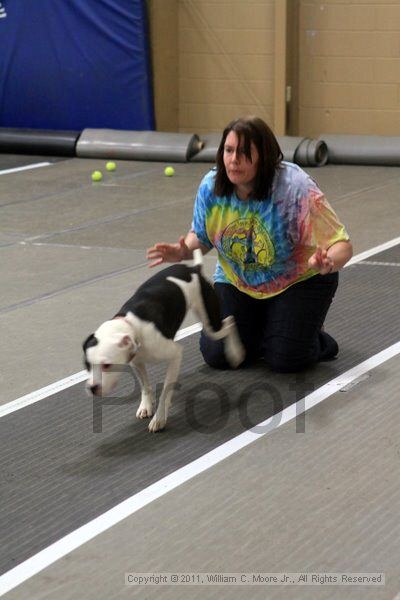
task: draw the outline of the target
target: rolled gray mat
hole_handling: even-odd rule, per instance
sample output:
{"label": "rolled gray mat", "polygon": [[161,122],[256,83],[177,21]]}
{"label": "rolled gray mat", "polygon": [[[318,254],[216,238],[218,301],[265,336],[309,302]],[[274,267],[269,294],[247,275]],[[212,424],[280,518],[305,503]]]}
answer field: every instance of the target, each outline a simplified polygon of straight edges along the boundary
{"label": "rolled gray mat", "polygon": [[[310,139],[303,137],[282,136],[277,138],[283,154],[286,161],[293,162],[303,166],[322,166],[327,163],[328,155],[327,147],[324,141]],[[215,162],[215,156],[221,140],[221,134],[215,133],[211,133],[206,135],[202,135],[201,139],[204,144],[203,148],[190,160],[193,162]]]}
{"label": "rolled gray mat", "polygon": [[216,155],[221,139],[222,135],[219,133],[208,133],[210,134],[201,135],[201,139],[203,146],[201,150],[191,158],[191,162],[215,162]]}
{"label": "rolled gray mat", "polygon": [[195,134],[178,133],[147,131],[133,131],[102,129],[86,129],[82,132],[77,145],[76,152],[78,157],[128,159],[137,160],[183,162],[188,160],[202,147],[199,137]]}
{"label": "rolled gray mat", "polygon": [[378,136],[339,134],[323,134],[318,138],[324,141],[328,147],[328,159],[330,163],[341,164],[375,165],[390,166],[400,166],[400,136]]}
{"label": "rolled gray mat", "polygon": [[0,128],[0,152],[11,154],[32,154],[46,156],[75,156],[75,149],[77,141],[80,135],[79,131],[60,131],[18,128]]}
{"label": "rolled gray mat", "polygon": [[295,154],[298,147],[303,143],[306,138],[302,137],[283,136],[279,136],[277,139],[281,149],[284,156],[284,160],[291,162],[295,162]]}
{"label": "rolled gray mat", "polygon": [[304,137],[288,136],[282,136],[277,138],[279,144],[281,148],[285,160],[296,163],[301,166],[312,166],[317,167],[324,166],[328,160],[328,150],[327,146],[323,140],[316,140]]}

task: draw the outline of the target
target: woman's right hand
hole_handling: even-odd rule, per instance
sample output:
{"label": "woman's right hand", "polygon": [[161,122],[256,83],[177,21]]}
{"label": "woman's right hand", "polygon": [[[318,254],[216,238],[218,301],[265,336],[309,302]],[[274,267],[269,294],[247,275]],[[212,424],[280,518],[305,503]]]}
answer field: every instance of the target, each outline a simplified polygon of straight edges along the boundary
{"label": "woman's right hand", "polygon": [[180,236],[178,243],[158,243],[147,250],[147,258],[152,261],[149,265],[150,268],[166,262],[170,263],[179,262],[191,258],[191,252],[185,242],[185,236]]}

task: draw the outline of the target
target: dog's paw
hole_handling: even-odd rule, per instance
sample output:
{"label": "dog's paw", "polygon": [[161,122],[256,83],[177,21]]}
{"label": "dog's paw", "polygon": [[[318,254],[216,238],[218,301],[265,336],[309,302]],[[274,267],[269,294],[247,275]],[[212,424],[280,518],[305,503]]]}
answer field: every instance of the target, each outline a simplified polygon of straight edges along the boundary
{"label": "dog's paw", "polygon": [[136,417],[139,419],[143,419],[151,417],[153,415],[153,411],[151,407],[145,406],[139,406],[139,407],[136,413]]}
{"label": "dog's paw", "polygon": [[149,431],[153,433],[164,429],[166,424],[166,419],[164,418],[160,418],[156,413],[153,418],[151,420],[148,427]]}
{"label": "dog's paw", "polygon": [[154,413],[153,408],[153,399],[152,394],[143,390],[140,403],[138,409],[135,416],[139,419],[143,419],[151,417]]}

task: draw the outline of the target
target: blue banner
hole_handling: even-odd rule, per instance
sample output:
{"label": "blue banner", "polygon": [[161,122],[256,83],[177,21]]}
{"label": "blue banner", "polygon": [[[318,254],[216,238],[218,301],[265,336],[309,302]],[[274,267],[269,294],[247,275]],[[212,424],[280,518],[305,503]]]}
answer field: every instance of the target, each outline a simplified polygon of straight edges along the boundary
{"label": "blue banner", "polygon": [[146,0],[0,0],[0,126],[7,127],[70,130],[82,130],[86,128],[106,128],[136,130],[154,130],[154,116],[149,55]]}

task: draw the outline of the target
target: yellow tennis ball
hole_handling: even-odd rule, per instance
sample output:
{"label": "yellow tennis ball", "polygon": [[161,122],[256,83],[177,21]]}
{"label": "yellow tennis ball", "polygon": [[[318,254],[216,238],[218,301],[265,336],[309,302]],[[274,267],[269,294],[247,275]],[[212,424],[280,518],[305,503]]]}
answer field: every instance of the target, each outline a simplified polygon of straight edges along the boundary
{"label": "yellow tennis ball", "polygon": [[116,169],[116,163],[111,161],[110,161],[106,163],[106,167],[107,171],[115,171]]}
{"label": "yellow tennis ball", "polygon": [[102,172],[97,170],[93,172],[91,177],[92,179],[92,181],[96,182],[101,181],[103,177]]}
{"label": "yellow tennis ball", "polygon": [[172,177],[175,173],[175,171],[173,167],[171,166],[167,166],[164,170],[164,172],[165,176],[170,177]]}

